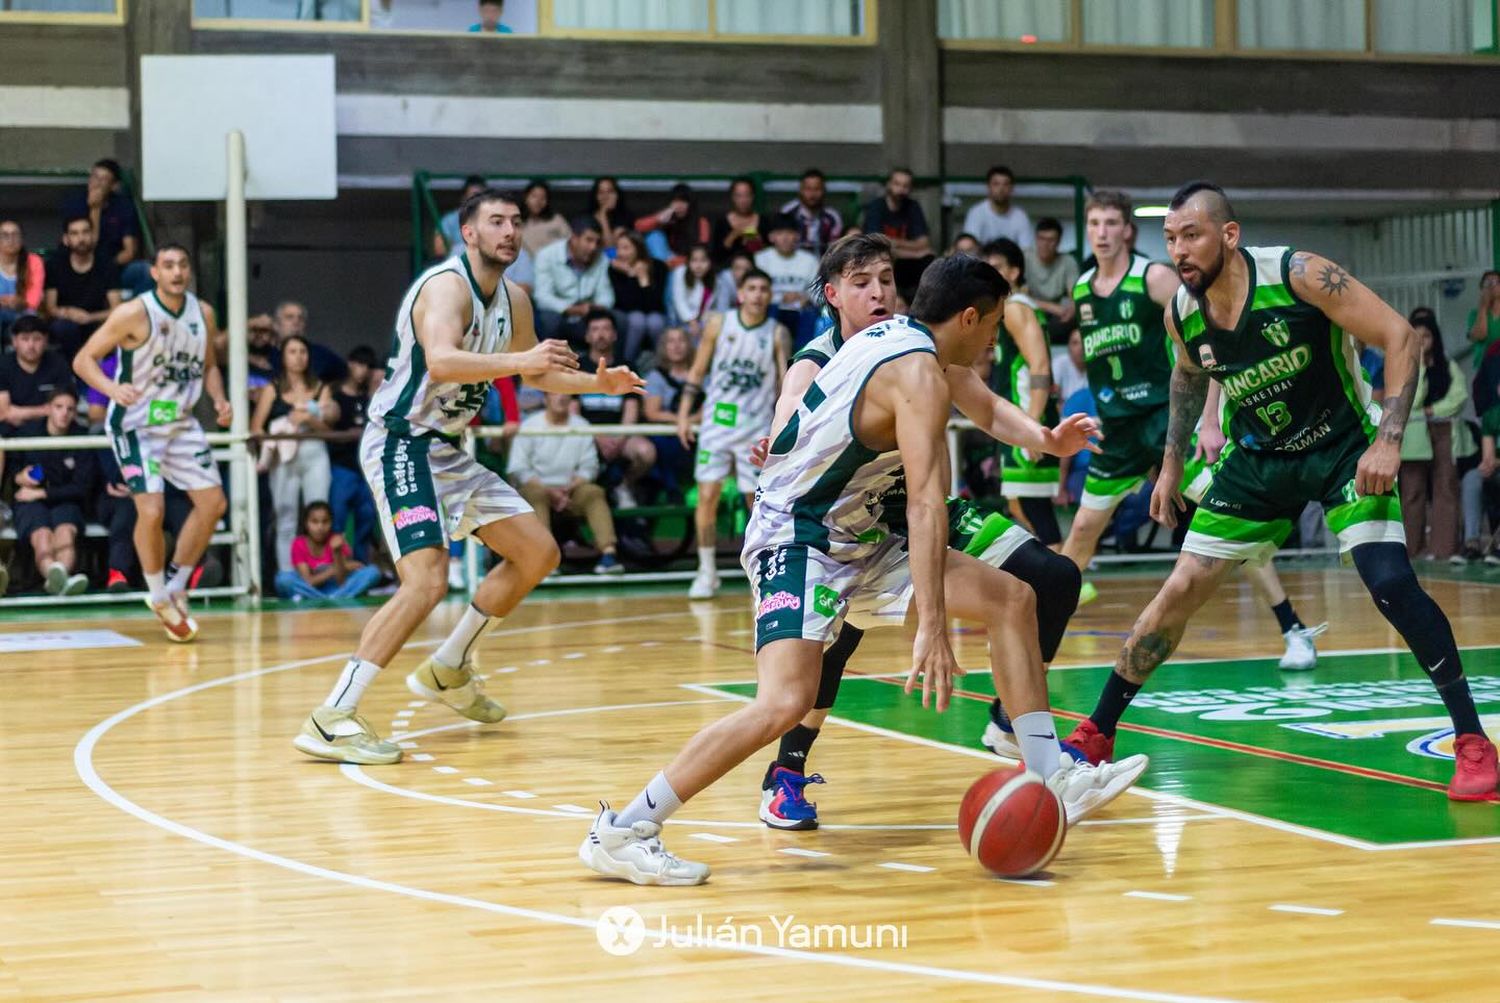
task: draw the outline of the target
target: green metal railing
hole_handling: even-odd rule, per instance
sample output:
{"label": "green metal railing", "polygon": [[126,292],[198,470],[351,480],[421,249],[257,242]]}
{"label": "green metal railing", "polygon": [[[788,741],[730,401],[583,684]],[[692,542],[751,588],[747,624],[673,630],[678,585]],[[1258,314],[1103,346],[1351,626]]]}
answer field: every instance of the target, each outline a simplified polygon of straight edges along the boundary
{"label": "green metal railing", "polygon": [[[442,216],[433,193],[432,181],[462,181],[468,174],[419,170],[413,174],[411,193],[411,264],[414,276],[431,260],[432,237]],[[756,187],[758,211],[766,211],[772,207],[771,193],[767,189],[769,184],[796,183],[801,175],[770,172],[748,172],[743,175],[613,175],[624,189],[642,185],[665,187],[683,181],[697,188],[722,190],[736,177],[749,177]],[[846,219],[857,220],[863,207],[863,186],[884,184],[885,175],[829,175],[830,205],[844,213]],[[1073,216],[1079,247],[1072,253],[1081,261],[1083,256],[1081,235],[1084,231],[1084,206],[1092,187],[1085,177],[1071,175],[1055,177],[1020,177],[1016,183],[1070,187],[1073,192]],[[585,176],[571,174],[507,175],[490,175],[488,180],[519,189],[536,179],[554,186],[589,181]],[[944,189],[953,184],[983,184],[983,177],[948,176],[944,177],[916,177],[916,189]],[[942,246],[946,246],[948,234],[934,234],[942,237]]]}

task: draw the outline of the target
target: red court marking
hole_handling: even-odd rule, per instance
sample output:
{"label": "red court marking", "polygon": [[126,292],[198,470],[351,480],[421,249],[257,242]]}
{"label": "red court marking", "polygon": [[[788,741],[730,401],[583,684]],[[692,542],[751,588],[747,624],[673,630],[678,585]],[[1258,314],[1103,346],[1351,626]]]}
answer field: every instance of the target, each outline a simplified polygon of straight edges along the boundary
{"label": "red court marking", "polygon": [[[1271,759],[1300,764],[1356,776],[1446,793],[1446,786],[1438,782],[1409,777],[1393,773],[1220,739],[1206,737],[1173,730],[1121,722],[1117,727],[1121,730],[1139,733]],[[953,696],[990,703],[993,696],[955,688]],[[846,669],[845,673],[904,688],[904,681],[867,676]],[[1054,716],[1076,721],[1082,721],[1088,715],[1053,709]]]}

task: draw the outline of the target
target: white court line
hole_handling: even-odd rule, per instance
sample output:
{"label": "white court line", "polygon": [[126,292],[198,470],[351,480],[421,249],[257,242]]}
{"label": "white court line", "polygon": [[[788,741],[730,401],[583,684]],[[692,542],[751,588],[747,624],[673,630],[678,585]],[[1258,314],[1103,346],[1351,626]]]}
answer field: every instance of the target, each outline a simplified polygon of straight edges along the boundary
{"label": "white court line", "polygon": [[738,838],[725,836],[718,834],[717,833],[691,833],[689,838],[720,844],[737,842]]}
{"label": "white court line", "polygon": [[1192,896],[1172,893],[1165,893],[1137,890],[1124,892],[1122,897],[1128,897],[1158,901],[1175,902],[1191,901]]}
{"label": "white court line", "polygon": [[1270,911],[1275,911],[1285,913],[1324,916],[1339,916],[1344,914],[1344,910],[1291,904],[1274,904],[1268,907]]}
{"label": "white court line", "polygon": [[796,847],[784,847],[776,851],[782,854],[792,856],[796,856],[810,858],[823,858],[830,857],[832,854],[828,852]]}
{"label": "white court line", "polygon": [[917,865],[894,861],[892,862],[885,862],[878,865],[881,868],[897,871],[916,873],[928,873],[936,871],[935,867],[921,865]]}
{"label": "white court line", "polygon": [[1014,885],[1038,887],[1053,887],[1056,883],[1050,879],[1032,878],[995,878],[1000,882]]}
{"label": "white court line", "polygon": [[474,786],[492,786],[493,782],[483,778],[475,777],[466,777],[462,782]]}
{"label": "white court line", "polygon": [[441,765],[430,768],[435,772],[442,774],[455,774],[460,772],[458,768],[446,765]]}
{"label": "white court line", "polygon": [[1500,921],[1492,921],[1448,918],[1435,918],[1430,921],[1430,925],[1495,930],[1500,930]]}
{"label": "white court line", "polygon": [[526,791],[516,790],[508,790],[501,792],[508,796],[519,799],[534,799],[538,797],[537,795]]}
{"label": "white court line", "polygon": [[[436,758],[428,753],[416,753],[406,758],[416,762],[430,762]],[[412,741],[411,745],[415,747],[416,743]],[[408,743],[401,743],[404,746]]]}
{"label": "white court line", "polygon": [[[74,749],[74,767],[84,784],[105,802],[145,823],[200,844],[302,874],[357,887],[550,924],[569,926],[592,932],[597,928],[597,920],[448,894],[327,868],[264,851],[210,834],[158,814],[129,799],[102,780],[93,763],[94,750],[103,737],[120,724],[152,708],[204,690],[350,656],[346,653],[293,661],[234,674],[161,694],[119,711],[89,729]],[[971,971],[837,954],[828,954],[745,943],[732,945],[694,936],[694,946],[864,970],[888,972],[953,981],[1157,1003],[1229,1003],[1221,999]],[[593,625],[586,622],[495,632],[504,635]],[[642,619],[630,617],[602,622],[611,623]]]}

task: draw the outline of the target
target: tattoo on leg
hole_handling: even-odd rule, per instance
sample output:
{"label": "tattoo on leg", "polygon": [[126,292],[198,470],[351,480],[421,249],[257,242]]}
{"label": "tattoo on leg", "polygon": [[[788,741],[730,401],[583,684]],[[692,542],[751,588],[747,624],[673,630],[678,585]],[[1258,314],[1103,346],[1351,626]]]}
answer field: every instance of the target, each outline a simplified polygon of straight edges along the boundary
{"label": "tattoo on leg", "polygon": [[1138,637],[1133,634],[1127,641],[1117,659],[1116,672],[1129,681],[1138,685],[1143,685],[1155,669],[1171,655],[1180,639],[1180,631],[1171,631],[1160,629]]}

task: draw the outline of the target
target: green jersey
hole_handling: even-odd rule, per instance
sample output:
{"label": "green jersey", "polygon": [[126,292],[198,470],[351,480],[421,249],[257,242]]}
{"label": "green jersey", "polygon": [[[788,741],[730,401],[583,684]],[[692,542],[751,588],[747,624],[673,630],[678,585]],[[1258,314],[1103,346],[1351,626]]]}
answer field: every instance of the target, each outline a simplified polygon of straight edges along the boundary
{"label": "green jersey", "polygon": [[1078,325],[1082,338],[1087,378],[1096,400],[1098,416],[1105,420],[1135,417],[1168,405],[1174,355],[1164,322],[1164,308],[1150,298],[1145,278],[1151,260],[1133,255],[1127,273],[1109,296],[1099,295],[1092,290],[1097,268],[1087,270],[1074,288]]}
{"label": "green jersey", "polygon": [[1213,326],[1202,303],[1183,286],[1173,300],[1174,319],[1191,356],[1222,385],[1222,424],[1227,438],[1245,449],[1279,453],[1299,453],[1349,436],[1371,441],[1379,411],[1371,402],[1370,386],[1358,362],[1358,344],[1319,309],[1299,299],[1292,290],[1287,269],[1294,251],[1290,247],[1240,248],[1250,277],[1246,300],[1236,328],[1230,332]]}

